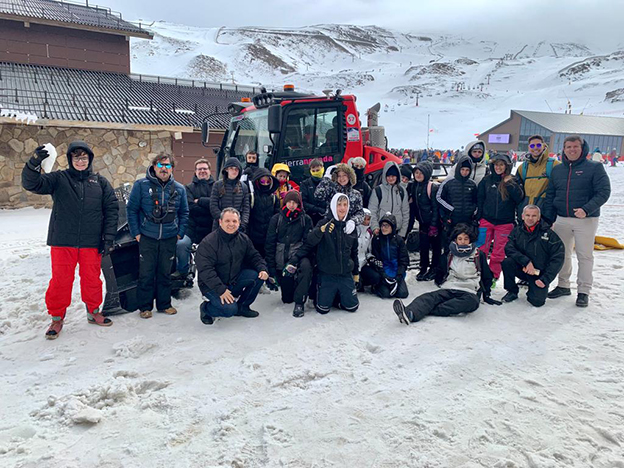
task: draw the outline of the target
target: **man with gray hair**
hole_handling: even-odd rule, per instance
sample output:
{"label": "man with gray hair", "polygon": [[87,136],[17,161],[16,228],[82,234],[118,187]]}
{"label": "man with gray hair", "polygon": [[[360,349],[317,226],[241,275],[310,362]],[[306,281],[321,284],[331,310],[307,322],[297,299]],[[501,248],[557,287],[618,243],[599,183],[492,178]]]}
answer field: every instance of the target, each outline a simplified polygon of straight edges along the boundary
{"label": "man with gray hair", "polygon": [[519,287],[516,283],[516,277],[527,282],[528,286],[527,301],[537,308],[543,306],[547,297],[549,284],[553,281],[563,266],[565,249],[563,243],[557,234],[550,229],[547,224],[542,222],[540,208],[535,205],[526,205],[522,213],[522,224],[515,227],[510,233],[505,249],[506,258],[502,261],[502,269],[504,277],[504,287],[507,292],[502,299],[503,302],[512,302],[518,298]]}
{"label": "man with gray hair", "polygon": [[553,229],[565,244],[565,261],[559,275],[557,287],[548,293],[548,297],[552,299],[571,295],[570,282],[572,271],[572,250],[575,250],[579,265],[577,277],[577,295],[576,306],[587,307],[589,303],[589,295],[593,282],[593,253],[595,236],[597,231],[601,206],[606,203],[610,196],[610,181],[602,163],[588,160],[589,146],[579,135],[565,137],[561,164],[553,168],[543,207],[543,216],[550,222],[554,222]]}
{"label": "man with gray hair", "polygon": [[208,325],[213,324],[215,317],[224,317],[241,316],[251,318],[256,317],[260,314],[250,308],[264,282],[269,276],[266,262],[254,247],[250,238],[239,230],[241,219],[240,213],[234,208],[224,208],[221,213],[218,228],[205,237],[199,244],[195,259],[198,271],[198,283],[205,300],[200,307],[200,317],[203,323]]}

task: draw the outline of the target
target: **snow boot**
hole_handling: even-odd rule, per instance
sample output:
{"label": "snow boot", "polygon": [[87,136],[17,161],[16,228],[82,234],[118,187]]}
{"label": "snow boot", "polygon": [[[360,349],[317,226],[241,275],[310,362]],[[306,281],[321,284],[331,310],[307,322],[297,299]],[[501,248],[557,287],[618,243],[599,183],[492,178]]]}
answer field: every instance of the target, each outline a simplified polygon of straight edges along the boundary
{"label": "snow boot", "polygon": [[425,270],[421,270],[416,276],[416,280],[419,281],[426,281],[425,279],[427,275],[427,271]]}
{"label": "snow boot", "polygon": [[555,288],[547,294],[548,299],[553,299],[558,298],[564,296],[570,296],[571,292],[570,288],[565,288],[557,286],[556,288]]}
{"label": "snow boot", "polygon": [[514,301],[518,299],[518,293],[508,292],[501,298],[502,302],[507,303],[513,302]]}
{"label": "snow boot", "polygon": [[144,319],[147,319],[152,318],[153,315],[151,310],[141,310],[140,313],[140,317]]}
{"label": "snow boot", "polygon": [[237,314],[235,315],[250,318],[254,318],[259,316],[258,312],[253,310],[248,306],[240,306],[239,304],[239,310]]}
{"label": "snow boot", "polygon": [[293,316],[298,318],[304,316],[304,304],[295,304],[293,312]]}
{"label": "snow boot", "polygon": [[45,333],[46,339],[51,340],[57,339],[63,327],[64,321],[61,317],[54,317],[51,324]]}
{"label": "snow boot", "polygon": [[406,325],[410,325],[411,319],[409,311],[407,311],[403,303],[399,298],[393,302],[393,307],[394,311],[398,317],[400,322]]}
{"label": "snow boot", "polygon": [[203,323],[207,325],[211,325],[215,322],[213,317],[209,315],[208,310],[209,302],[207,301],[203,301],[200,305],[200,319]]}
{"label": "snow boot", "polygon": [[429,281],[434,280],[437,272],[435,268],[431,268],[425,275],[424,277],[424,281]]}
{"label": "snow boot", "polygon": [[87,315],[88,323],[106,327],[112,326],[113,323],[111,319],[104,317],[100,311],[97,307],[93,312],[89,312],[87,307]]}
{"label": "snow boot", "polygon": [[172,305],[171,307],[161,310],[156,311],[159,313],[163,313],[169,315],[173,315],[177,314],[177,309],[175,309]]}
{"label": "snow boot", "polygon": [[589,298],[588,294],[582,293],[578,293],[576,301],[576,306],[579,307],[584,307],[582,308],[588,307],[589,303]]}

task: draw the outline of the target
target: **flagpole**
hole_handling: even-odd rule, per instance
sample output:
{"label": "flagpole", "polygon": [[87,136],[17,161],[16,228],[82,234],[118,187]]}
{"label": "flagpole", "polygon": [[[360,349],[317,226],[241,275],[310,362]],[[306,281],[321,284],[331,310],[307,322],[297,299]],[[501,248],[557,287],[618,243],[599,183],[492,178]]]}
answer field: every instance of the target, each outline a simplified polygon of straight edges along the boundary
{"label": "flagpole", "polygon": [[426,144],[427,150],[429,147],[429,143],[430,125],[430,114],[428,114],[428,118],[427,133],[427,146]]}

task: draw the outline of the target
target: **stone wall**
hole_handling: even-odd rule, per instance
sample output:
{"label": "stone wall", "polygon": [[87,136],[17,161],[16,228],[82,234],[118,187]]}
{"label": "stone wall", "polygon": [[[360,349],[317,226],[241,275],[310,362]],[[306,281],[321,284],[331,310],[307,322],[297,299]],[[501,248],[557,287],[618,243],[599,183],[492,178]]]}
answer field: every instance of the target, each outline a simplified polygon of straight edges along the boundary
{"label": "stone wall", "polygon": [[126,182],[132,182],[143,177],[152,157],[161,152],[172,154],[172,133],[168,131],[147,131],[70,127],[45,127],[34,125],[4,123],[0,125],[0,208],[10,208],[51,206],[51,197],[36,195],[26,191],[21,186],[21,173],[24,165],[32,155],[37,146],[51,142],[57,149],[58,155],[54,169],[66,169],[68,164],[66,153],[68,144],[75,140],[83,140],[94,150],[93,170],[104,176],[116,187]]}

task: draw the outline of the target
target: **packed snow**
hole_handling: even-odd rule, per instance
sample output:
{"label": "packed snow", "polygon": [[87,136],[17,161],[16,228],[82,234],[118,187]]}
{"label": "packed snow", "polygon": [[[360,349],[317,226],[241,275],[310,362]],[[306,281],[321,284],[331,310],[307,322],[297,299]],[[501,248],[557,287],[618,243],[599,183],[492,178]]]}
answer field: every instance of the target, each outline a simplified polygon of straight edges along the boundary
{"label": "packed snow", "polygon": [[[589,309],[575,308],[573,296],[550,301],[541,309],[530,308],[523,293],[517,302],[499,307],[484,305],[468,316],[451,318],[430,317],[408,327],[399,323],[389,301],[362,293],[360,310],[354,314],[336,311],[321,317],[308,303],[305,318],[292,318],[292,306],[282,304],[277,293],[260,295],[254,306],[262,313],[258,319],[225,318],[208,327],[199,321],[199,290],[173,303],[180,312],[175,316],[157,314],[150,320],[139,319],[138,312],[115,317],[113,328],[98,328],[87,323],[77,281],[64,330],[55,342],[43,338],[49,319],[45,311],[44,296],[50,276],[49,248],[45,246],[49,209],[0,211],[0,372],[2,379],[0,414],[0,465],[8,467],[328,467],[499,467],[624,468],[624,297],[624,250],[596,252],[594,288]],[[604,209],[598,233],[623,239],[624,167],[608,168],[613,187],[612,197]],[[413,271],[409,272],[410,299],[435,287],[432,283],[416,283]],[[504,292],[498,284],[493,297],[500,299]]]}

